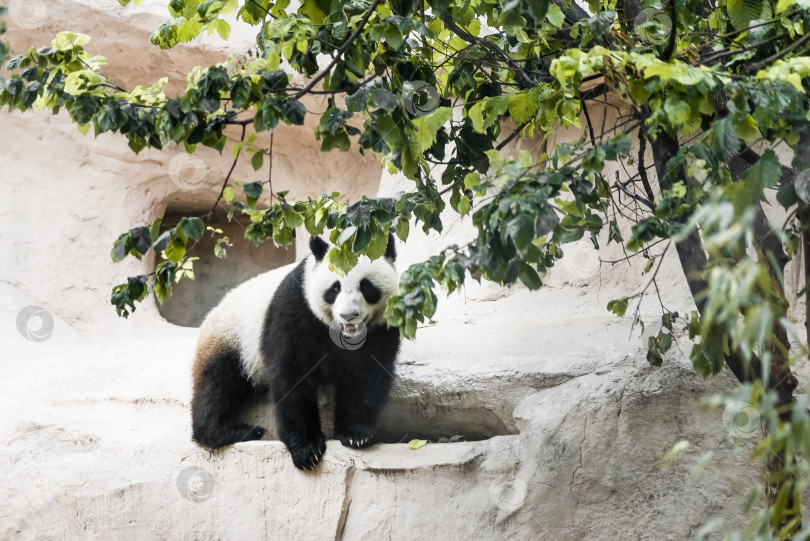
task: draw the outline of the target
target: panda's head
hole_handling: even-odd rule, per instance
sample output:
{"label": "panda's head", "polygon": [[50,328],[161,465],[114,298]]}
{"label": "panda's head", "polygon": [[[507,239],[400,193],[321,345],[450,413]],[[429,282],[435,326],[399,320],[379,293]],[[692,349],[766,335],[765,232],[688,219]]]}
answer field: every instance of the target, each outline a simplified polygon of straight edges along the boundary
{"label": "panda's head", "polygon": [[323,259],[331,246],[317,236],[310,239],[310,248],[313,255],[306,265],[304,289],[307,301],[314,314],[330,328],[341,331],[346,338],[352,338],[364,331],[366,327],[372,328],[385,323],[384,313],[388,299],[398,293],[399,276],[394,266],[396,251],[393,236],[389,235],[388,245],[384,256],[372,261],[366,256],[360,254],[357,265],[347,274],[343,276],[329,270],[329,264]]}

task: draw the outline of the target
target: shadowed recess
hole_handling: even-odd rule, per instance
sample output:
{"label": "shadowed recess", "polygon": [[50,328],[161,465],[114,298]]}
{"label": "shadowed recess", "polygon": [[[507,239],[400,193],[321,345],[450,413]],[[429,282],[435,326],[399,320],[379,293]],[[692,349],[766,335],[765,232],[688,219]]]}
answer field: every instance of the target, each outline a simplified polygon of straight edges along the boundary
{"label": "shadowed recess", "polygon": [[[187,256],[200,258],[194,262],[194,281],[184,278],[174,285],[172,295],[159,309],[162,316],[170,322],[181,326],[198,327],[207,313],[220,302],[226,293],[243,282],[263,272],[295,262],[295,244],[280,249],[268,241],[256,246],[244,238],[244,231],[250,221],[245,217],[234,216],[232,221],[228,222],[226,212],[218,210],[206,224],[223,232],[216,233],[206,230],[199,242],[189,241]],[[186,202],[170,203],[166,210],[160,229],[161,233],[175,227],[183,216],[202,216],[211,210],[212,202],[194,203]],[[219,243],[225,251],[225,257],[219,259],[215,254],[216,240],[227,236],[228,243]]]}

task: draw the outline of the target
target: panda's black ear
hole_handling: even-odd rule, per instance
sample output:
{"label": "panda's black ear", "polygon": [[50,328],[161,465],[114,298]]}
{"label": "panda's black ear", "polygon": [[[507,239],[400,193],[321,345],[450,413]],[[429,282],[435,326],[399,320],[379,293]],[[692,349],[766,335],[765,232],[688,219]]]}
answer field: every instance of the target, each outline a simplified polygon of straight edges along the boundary
{"label": "panda's black ear", "polygon": [[317,261],[322,261],[329,248],[329,246],[324,240],[319,237],[312,236],[310,240],[309,244],[311,252],[315,257]]}
{"label": "panda's black ear", "polygon": [[394,235],[391,233],[389,233],[388,244],[384,256],[388,261],[392,262],[396,262],[396,249]]}

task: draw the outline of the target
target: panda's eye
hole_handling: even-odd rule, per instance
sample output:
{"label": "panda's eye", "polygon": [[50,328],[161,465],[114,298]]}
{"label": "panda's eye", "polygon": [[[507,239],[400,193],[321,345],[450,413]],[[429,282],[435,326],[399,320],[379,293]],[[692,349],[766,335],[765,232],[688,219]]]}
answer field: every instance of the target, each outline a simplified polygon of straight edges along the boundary
{"label": "panda's eye", "polygon": [[325,291],[323,295],[324,301],[328,304],[334,304],[337,297],[341,290],[340,281],[335,281],[330,288]]}
{"label": "panda's eye", "polygon": [[382,294],[380,290],[368,279],[365,278],[360,281],[360,290],[367,303],[372,304],[376,304],[381,300]]}

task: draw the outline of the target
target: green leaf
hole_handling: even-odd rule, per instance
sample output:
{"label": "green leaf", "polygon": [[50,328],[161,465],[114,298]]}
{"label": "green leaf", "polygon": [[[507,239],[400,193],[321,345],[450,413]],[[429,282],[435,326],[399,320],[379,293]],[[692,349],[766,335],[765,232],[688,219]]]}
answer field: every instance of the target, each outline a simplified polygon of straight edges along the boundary
{"label": "green leaf", "polygon": [[764,199],[764,189],[770,187],[776,186],[780,180],[782,172],[782,167],[776,154],[772,149],[767,149],[762,155],[759,160],[747,169],[742,179],[751,194],[760,199]]}
{"label": "green leaf", "polygon": [[245,193],[249,208],[255,208],[255,205],[259,198],[263,190],[263,182],[259,181],[255,181],[257,182],[248,183],[243,186],[244,192]]}
{"label": "green leaf", "polygon": [[770,19],[770,5],[766,8],[765,4],[770,3],[763,0],[728,0],[726,6],[730,21],[736,30],[743,30],[749,27],[752,20],[765,19]]}
{"label": "green leaf", "polygon": [[368,227],[371,215],[371,208],[369,202],[366,200],[361,200],[349,205],[346,209],[346,216],[349,222],[359,227]]}
{"label": "green leaf", "polygon": [[508,107],[509,114],[516,123],[521,124],[534,116],[538,108],[538,103],[536,98],[532,92],[519,92],[509,96]]}
{"label": "green leaf", "polygon": [[371,237],[370,241],[365,249],[364,253],[372,260],[378,259],[384,255],[388,245],[388,232],[378,228],[374,232]]}
{"label": "green leaf", "polygon": [[362,112],[367,106],[367,100],[369,92],[369,88],[366,86],[362,86],[352,95],[347,94],[345,98],[345,103],[346,107],[349,112]]}
{"label": "green leaf", "polygon": [[538,289],[542,286],[542,282],[538,274],[535,269],[526,263],[522,263],[518,277],[520,280],[528,289],[533,290]]}
{"label": "green leaf", "polygon": [[402,47],[403,39],[402,32],[394,26],[388,25],[383,33],[383,38],[390,49],[394,51],[398,51]]}
{"label": "green leaf", "polygon": [[469,212],[471,204],[469,198],[462,194],[459,199],[458,206],[458,211],[461,216],[465,216]]}
{"label": "green leaf", "polygon": [[203,220],[197,217],[183,217],[178,224],[179,229],[188,237],[198,242],[203,235],[205,228]]}
{"label": "green leaf", "polygon": [[625,315],[628,306],[629,300],[627,297],[622,297],[622,298],[614,300],[609,301],[607,307],[608,310],[616,314],[617,316],[622,317]]}
{"label": "green leaf", "polygon": [[409,221],[404,219],[400,218],[397,224],[396,230],[396,234],[401,241],[405,242],[409,235]]}
{"label": "green leaf", "polygon": [[663,359],[661,352],[659,348],[659,342],[658,337],[650,336],[648,340],[648,346],[647,361],[653,366],[658,367],[662,365]]}
{"label": "green leaf", "polygon": [[370,92],[371,100],[374,105],[383,109],[386,111],[392,111],[398,107],[399,103],[395,95],[389,91],[378,87],[373,87]]}
{"label": "green leaf", "polygon": [[170,243],[172,238],[172,234],[171,229],[163,233],[155,240],[153,245],[153,249],[156,253],[160,253],[168,247]]}
{"label": "green leaf", "polygon": [[528,0],[529,7],[532,14],[536,20],[540,21],[544,18],[549,7],[549,0]]}
{"label": "green leaf", "polygon": [[559,5],[553,4],[548,5],[548,11],[546,15],[547,20],[554,26],[561,29],[565,21],[565,16],[562,10]]}
{"label": "green leaf", "polygon": [[658,341],[659,348],[661,353],[667,352],[670,348],[672,343],[672,339],[670,334],[662,332],[659,332],[657,337]]}
{"label": "green leaf", "polygon": [[452,109],[449,107],[441,107],[429,115],[414,118],[413,122],[415,130],[409,130],[409,142],[412,147],[415,155],[420,155],[434,144],[436,140],[436,134],[441,127],[452,118]]}
{"label": "green leaf", "polygon": [[285,120],[292,125],[303,125],[306,114],[306,108],[302,102],[296,99],[292,99],[284,102],[282,110]]}
{"label": "green leaf", "polygon": [[741,143],[739,138],[732,127],[730,119],[727,117],[715,122],[712,132],[711,150],[719,161],[726,161],[737,153],[740,149]]}
{"label": "green leaf", "polygon": [[532,216],[526,213],[521,213],[507,223],[507,231],[518,250],[523,254],[528,248],[535,236],[535,222]]}
{"label": "green leaf", "polygon": [[669,118],[670,122],[673,126],[680,126],[686,123],[691,116],[691,106],[685,101],[681,100],[677,93],[672,92],[667,97],[665,102],[664,109]]}
{"label": "green leaf", "polygon": [[341,248],[334,247],[330,250],[327,256],[330,266],[345,274],[352,270],[357,263],[357,255],[351,251],[351,248],[347,242]]}
{"label": "green leaf", "polygon": [[410,449],[415,450],[419,449],[425,446],[428,442],[428,440],[413,439],[409,441],[408,446]]}
{"label": "green leaf", "polygon": [[161,218],[156,218],[153,223],[150,229],[150,237],[152,244],[158,239],[160,226],[162,222]]}
{"label": "green leaf", "polygon": [[251,163],[254,171],[258,171],[262,167],[264,158],[264,154],[262,151],[258,151],[253,154],[251,159]]}

